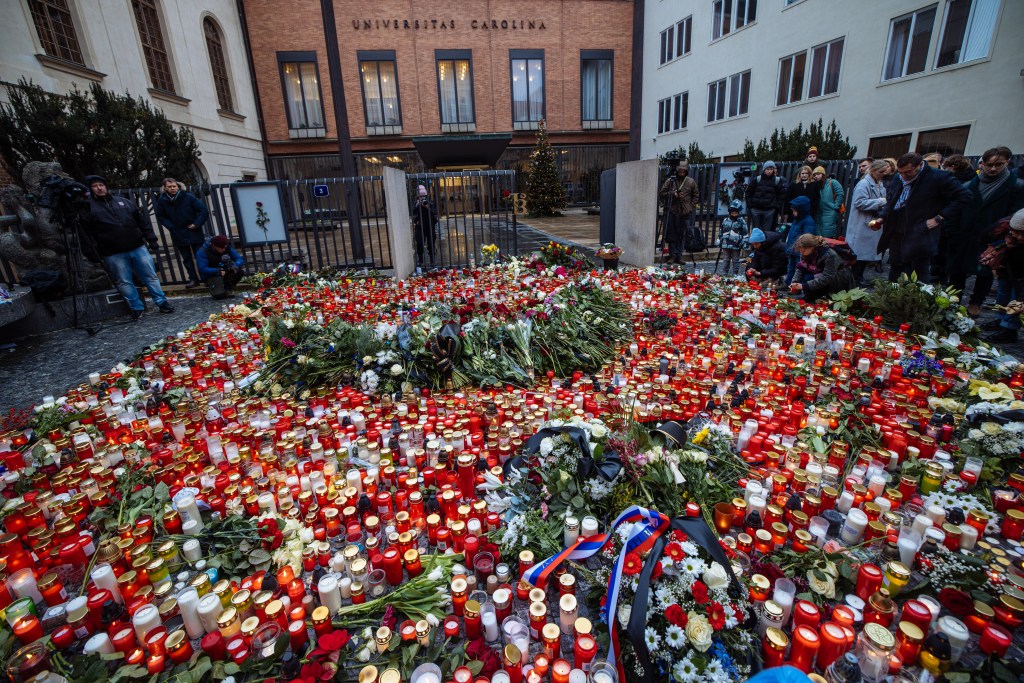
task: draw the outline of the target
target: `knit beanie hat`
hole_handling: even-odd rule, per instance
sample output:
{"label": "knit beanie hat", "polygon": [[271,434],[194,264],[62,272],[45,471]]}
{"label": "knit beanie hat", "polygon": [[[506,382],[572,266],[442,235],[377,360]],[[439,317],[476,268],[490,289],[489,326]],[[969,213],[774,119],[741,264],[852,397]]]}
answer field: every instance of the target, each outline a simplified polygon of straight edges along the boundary
{"label": "knit beanie hat", "polygon": [[812,174],[819,174],[826,175],[826,171],[824,167],[820,166],[817,166],[817,167],[813,169]]}
{"label": "knit beanie hat", "polygon": [[776,164],[773,161],[769,160],[764,163],[762,169],[765,170],[771,168],[776,168]]}
{"label": "knit beanie hat", "polygon": [[421,196],[427,196],[428,194],[427,190],[424,185],[418,185],[418,195]]}
{"label": "knit beanie hat", "polygon": [[1010,229],[1014,231],[1024,231],[1024,208],[1014,213],[1009,222]]}
{"label": "knit beanie hat", "polygon": [[816,156],[818,154],[818,150],[816,146],[812,146],[807,150],[807,155],[809,155],[813,152]]}
{"label": "knit beanie hat", "polygon": [[752,231],[748,241],[753,244],[754,243],[761,243],[766,241],[766,237],[764,232],[759,228],[754,228]]}
{"label": "knit beanie hat", "polygon": [[224,235],[215,235],[211,240],[211,245],[219,248],[223,248],[228,246],[228,238]]}

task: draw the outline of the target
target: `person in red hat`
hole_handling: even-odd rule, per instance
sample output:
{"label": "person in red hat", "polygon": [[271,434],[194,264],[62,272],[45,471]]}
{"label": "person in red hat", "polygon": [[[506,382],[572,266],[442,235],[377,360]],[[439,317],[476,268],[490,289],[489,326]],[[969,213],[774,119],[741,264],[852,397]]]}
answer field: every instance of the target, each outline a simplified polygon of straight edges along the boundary
{"label": "person in red hat", "polygon": [[244,275],[244,259],[230,244],[228,238],[224,235],[216,235],[208,240],[198,251],[196,255],[197,268],[200,276],[210,289],[211,296],[216,299],[231,297],[231,291]]}

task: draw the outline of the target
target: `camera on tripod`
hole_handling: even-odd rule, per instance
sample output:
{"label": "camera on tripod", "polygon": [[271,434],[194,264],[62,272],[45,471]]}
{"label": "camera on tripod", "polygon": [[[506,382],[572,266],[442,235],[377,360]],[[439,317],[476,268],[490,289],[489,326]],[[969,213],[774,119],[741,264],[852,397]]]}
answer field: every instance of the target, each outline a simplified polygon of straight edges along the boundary
{"label": "camera on tripod", "polygon": [[89,188],[74,179],[54,175],[44,179],[42,196],[36,201],[40,207],[53,209],[65,215],[77,214],[89,208],[88,199]]}

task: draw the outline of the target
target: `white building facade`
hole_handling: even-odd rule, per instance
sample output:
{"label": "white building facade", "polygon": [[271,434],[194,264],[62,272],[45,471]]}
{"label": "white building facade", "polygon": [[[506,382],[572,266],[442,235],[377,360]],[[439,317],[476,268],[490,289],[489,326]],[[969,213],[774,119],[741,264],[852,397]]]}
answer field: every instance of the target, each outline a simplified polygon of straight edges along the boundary
{"label": "white building facade", "polygon": [[1024,0],[645,0],[641,158],[652,158],[696,141],[704,152],[733,161],[748,137],[755,144],[778,128],[787,130],[822,119],[826,127],[832,119],[856,147],[858,156],[895,157],[908,151],[978,154],[991,147],[1004,144],[1016,153],[1024,152],[1024,57],[1019,36],[1024,24]]}
{"label": "white building facade", "polygon": [[198,172],[209,183],[267,179],[261,133],[242,26],[235,0],[6,0],[0,4],[0,73],[5,83],[15,83],[23,76],[51,92],[61,93],[97,82],[105,89],[147,99],[173,123],[192,129],[201,151]]}

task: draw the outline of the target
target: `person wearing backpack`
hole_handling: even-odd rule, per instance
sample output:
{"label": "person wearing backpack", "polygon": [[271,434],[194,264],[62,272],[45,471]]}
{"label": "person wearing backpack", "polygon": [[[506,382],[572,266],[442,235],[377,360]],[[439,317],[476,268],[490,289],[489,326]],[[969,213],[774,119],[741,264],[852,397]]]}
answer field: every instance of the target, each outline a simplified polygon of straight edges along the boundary
{"label": "person wearing backpack", "polygon": [[834,238],[838,235],[838,229],[840,218],[845,211],[844,194],[842,186],[836,179],[827,177],[825,167],[819,166],[813,170],[812,179],[821,185],[816,219],[819,229],[819,235],[823,237]]}
{"label": "person wearing backpack", "polygon": [[678,164],[675,175],[666,179],[660,190],[660,197],[665,203],[665,241],[668,245],[670,262],[683,264],[684,246],[687,251],[703,251],[705,247],[691,248],[697,246],[691,225],[691,215],[699,202],[699,192],[696,181],[688,175],[688,162],[684,160]]}
{"label": "person wearing backpack", "polygon": [[216,235],[208,240],[198,251],[196,257],[199,274],[209,287],[211,296],[215,299],[222,299],[231,296],[231,291],[244,275],[242,267],[244,263],[243,257],[231,247],[228,238],[224,235]]}
{"label": "person wearing backpack", "polygon": [[797,196],[791,203],[791,211],[793,219],[789,229],[786,234],[786,249],[789,260],[785,282],[788,286],[793,280],[799,258],[799,254],[795,250],[795,244],[798,238],[805,234],[817,235],[817,227],[811,213],[811,201],[805,196]]}
{"label": "person wearing backpack", "polygon": [[747,187],[746,198],[749,220],[751,227],[759,228],[763,231],[775,231],[777,218],[784,210],[788,188],[785,181],[777,175],[777,167],[773,161],[766,161],[763,165],[761,175],[750,180]]}
{"label": "person wearing backpack", "polygon": [[838,292],[854,288],[856,284],[851,270],[837,252],[828,245],[824,238],[811,234],[805,234],[795,241],[794,248],[800,256],[790,288],[791,292],[802,294],[804,300],[809,303]]}

